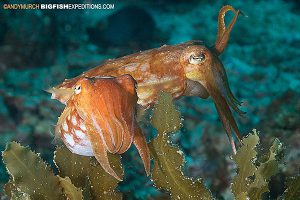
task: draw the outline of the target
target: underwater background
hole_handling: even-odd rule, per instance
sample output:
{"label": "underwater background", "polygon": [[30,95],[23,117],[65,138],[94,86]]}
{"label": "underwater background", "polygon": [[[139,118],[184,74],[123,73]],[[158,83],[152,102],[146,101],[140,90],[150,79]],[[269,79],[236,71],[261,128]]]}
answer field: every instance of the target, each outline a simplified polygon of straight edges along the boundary
{"label": "underwater background", "polygon": [[[201,40],[210,46],[216,39],[218,11],[224,5],[229,4],[243,12],[244,16],[239,17],[233,30],[227,47],[221,57],[226,70],[233,93],[243,102],[242,110],[248,113],[243,117],[235,116],[241,132],[245,135],[255,128],[260,131],[262,143],[269,144],[276,136],[285,144],[285,164],[279,174],[273,177],[270,184],[272,200],[284,191],[284,177],[299,173],[300,159],[300,4],[298,0],[268,0],[219,1],[201,0],[183,1],[179,0],[139,1],[65,1],[47,0],[42,3],[107,3],[114,4],[114,10],[7,10],[2,9],[4,3],[41,3],[39,0],[17,1],[2,0],[0,16],[0,151],[4,150],[7,143],[11,141],[17,141],[24,145],[28,145],[37,152],[49,163],[53,164],[53,153],[55,146],[53,139],[54,126],[64,106],[57,101],[51,100],[50,95],[45,90],[60,83],[66,78],[71,78],[102,63],[105,59],[114,58],[166,44],[175,44],[191,40]],[[235,171],[233,161],[229,158],[232,152],[226,135],[210,98],[205,100],[194,97],[185,97],[175,102],[184,120],[182,130],[172,138],[173,143],[178,145],[184,153],[186,162],[184,172],[188,177],[202,178],[215,196],[219,199],[231,199],[230,183]],[[118,188],[124,195],[126,199],[163,199],[163,195],[155,189],[150,179],[146,177],[141,161],[134,147],[123,155],[122,161],[125,166],[125,181],[120,183]],[[8,181],[8,175],[4,165],[0,161],[0,188]],[[149,140],[153,136],[153,130],[148,122],[143,122],[144,132]]]}

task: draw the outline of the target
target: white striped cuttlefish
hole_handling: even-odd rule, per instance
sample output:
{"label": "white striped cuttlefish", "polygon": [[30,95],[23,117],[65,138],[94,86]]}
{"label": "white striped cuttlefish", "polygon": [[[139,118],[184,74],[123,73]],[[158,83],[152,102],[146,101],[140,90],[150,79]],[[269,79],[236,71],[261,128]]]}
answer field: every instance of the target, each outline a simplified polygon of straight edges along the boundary
{"label": "white striped cuttlefish", "polygon": [[[114,76],[116,77],[125,74],[129,74],[136,80],[137,84],[138,103],[142,109],[147,109],[151,107],[155,104],[161,90],[171,93],[174,99],[184,96],[196,96],[205,99],[211,96],[228,137],[234,154],[236,149],[232,133],[241,141],[241,135],[236,122],[233,116],[231,109],[232,109],[242,116],[243,112],[238,108],[241,104],[235,97],[230,89],[225,69],[219,57],[226,48],[230,34],[240,12],[229,5],[222,7],[219,13],[218,20],[218,31],[215,46],[209,47],[198,41],[192,41],[176,45],[165,46],[140,52],[119,58],[106,61],[101,65],[89,70],[74,78],[65,80],[62,84],[54,87],[49,90],[52,94],[52,98],[60,101],[66,104],[72,93],[72,89],[79,79],[83,77]],[[225,15],[228,11],[232,11],[235,15],[227,28],[224,20]]]}
{"label": "white striped cuttlefish", "polygon": [[64,110],[58,120],[56,128],[56,137],[61,137],[63,141],[70,151],[76,154],[87,156],[94,156],[106,172],[115,177],[116,179],[121,180],[111,167],[108,159],[107,152],[114,154],[121,154],[128,150],[132,143],[136,146],[144,164],[147,175],[149,175],[150,167],[150,157],[148,147],[145,138],[137,124],[135,117],[137,101],[137,97],[135,85],[135,80],[129,75],[124,75],[114,78],[113,77],[87,78],[83,77],[77,81],[73,88],[73,93],[67,102]]}

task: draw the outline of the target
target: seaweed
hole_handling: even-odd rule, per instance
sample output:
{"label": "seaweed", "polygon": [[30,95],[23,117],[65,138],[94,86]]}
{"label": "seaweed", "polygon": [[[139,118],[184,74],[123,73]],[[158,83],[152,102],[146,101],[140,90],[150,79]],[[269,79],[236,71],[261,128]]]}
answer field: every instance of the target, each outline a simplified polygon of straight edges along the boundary
{"label": "seaweed", "polygon": [[[121,199],[122,195],[114,190],[117,187],[118,181],[104,171],[98,162],[93,158],[80,156],[72,153],[65,147],[58,147],[55,153],[55,162],[60,174],[55,175],[47,164],[41,159],[39,155],[31,151],[28,147],[24,147],[15,142],[10,142],[3,153],[3,160],[10,175],[10,181],[5,185],[4,190],[7,196],[13,199],[39,199],[69,199],[73,200],[92,199],[99,199],[103,200],[108,199]],[[120,162],[120,155],[110,155],[110,158],[112,165],[117,172],[121,174],[123,173]]]}
{"label": "seaweed", "polygon": [[154,112],[152,118],[152,125],[156,128],[158,132],[158,136],[150,143],[150,150],[153,157],[155,161],[152,177],[155,184],[159,189],[164,189],[171,193],[171,199],[212,199],[212,196],[210,192],[204,185],[200,180],[193,181],[192,179],[185,177],[181,169],[184,163],[183,154],[177,147],[171,146],[168,138],[169,134],[181,128],[181,124],[180,113],[176,110],[173,104],[171,94],[162,92],[159,97],[158,102],[154,109]]}
{"label": "seaweed", "polygon": [[[92,199],[121,199],[122,194],[115,191],[119,181],[110,175],[106,173],[100,165],[95,158],[91,157],[82,156],[71,153],[66,147],[58,147],[56,150],[54,159],[60,175],[70,177],[75,186],[83,188],[83,192],[85,197],[84,199],[88,199],[92,196]],[[119,155],[115,155],[109,154],[110,162],[113,168],[119,175],[123,174],[123,169],[121,168],[120,157]]]}
{"label": "seaweed", "polygon": [[300,175],[299,175],[296,177],[290,178],[287,182],[287,187],[284,193],[284,199],[287,200],[300,200]]}
{"label": "seaweed", "polygon": [[247,196],[247,192],[249,188],[248,183],[250,181],[248,177],[253,176],[256,169],[255,164],[254,166],[253,159],[257,157],[257,153],[254,148],[258,145],[259,141],[259,137],[256,133],[255,134],[251,134],[243,140],[243,146],[239,149],[237,153],[233,158],[238,168],[238,172],[237,176],[235,176],[233,180],[232,191],[235,196],[237,200],[242,199],[246,199],[243,197]]}
{"label": "seaweed", "polygon": [[50,167],[45,163],[42,160],[38,155],[31,151],[28,147],[26,148],[15,142],[12,142],[7,145],[6,149],[3,153],[3,160],[6,166],[8,172],[12,178],[11,179],[9,184],[12,192],[11,196],[15,195],[18,196],[22,193],[30,196],[31,199],[62,199],[63,195],[62,189],[60,185],[60,182],[57,176],[55,176]]}
{"label": "seaweed", "polygon": [[[3,155],[3,160],[10,176],[10,180],[4,187],[4,191],[9,198],[16,200],[54,199],[87,200],[92,199],[101,200],[112,199],[116,200],[121,199],[123,194],[116,190],[119,181],[105,172],[95,158],[77,155],[72,153],[64,146],[57,147],[55,152],[54,161],[56,165],[58,173],[56,175],[47,164],[41,159],[39,155],[31,151],[28,147],[24,147],[16,142],[12,142],[7,145]],[[184,160],[183,152],[177,147],[171,144],[169,137],[182,127],[182,121],[179,113],[176,109],[173,103],[171,94],[162,92],[159,97],[158,102],[155,106],[151,121],[153,126],[157,131],[157,137],[152,140],[149,144],[151,155],[154,160],[154,166],[152,172],[152,180],[157,188],[170,194],[171,199],[213,199],[211,192],[205,186],[201,180],[193,180],[185,176],[182,171]],[[237,200],[250,200],[263,199],[269,191],[269,182],[272,176],[279,172],[279,164],[282,158],[283,144],[277,139],[274,140],[271,146],[264,155],[260,150],[260,139],[257,130],[252,130],[254,131],[242,140],[242,144],[233,159],[237,167],[237,173],[232,182],[231,189],[233,194]],[[299,176],[290,178],[286,185],[286,189],[281,198],[288,200],[295,200],[299,199],[300,193],[300,180]],[[120,159],[120,155],[113,154],[109,154],[109,159],[112,166],[119,176],[123,177],[123,171]]]}
{"label": "seaweed", "polygon": [[26,193],[22,192],[18,190],[13,190],[11,194],[12,195],[11,198],[13,200],[31,200],[30,195]]}
{"label": "seaweed", "polygon": [[70,178],[68,177],[63,178],[59,176],[58,177],[60,182],[60,186],[63,188],[63,192],[64,192],[68,199],[77,200],[82,200],[83,198],[82,190],[79,188],[75,187],[72,183]]}
{"label": "seaweed", "polygon": [[250,185],[249,195],[250,199],[260,199],[263,194],[264,193],[269,191],[268,187],[268,183],[271,177],[277,173],[278,173],[279,167],[279,163],[276,159],[276,155],[278,155],[282,149],[282,145],[278,139],[275,139],[269,151],[269,156],[267,160],[259,165],[259,166],[255,172],[255,178],[253,182]]}
{"label": "seaweed", "polygon": [[259,162],[257,157],[257,153],[256,149],[259,143],[259,137],[257,132],[253,129],[253,133],[248,135],[248,137],[244,138],[242,142],[243,146],[239,149],[237,153],[233,158],[237,165],[238,169],[237,175],[235,177],[231,188],[233,193],[237,200],[241,199],[261,199],[263,194],[269,191],[268,186],[269,181],[271,177],[277,173],[279,168],[279,163],[276,157],[282,150],[282,145],[278,139],[274,140],[272,145],[269,150],[269,155],[265,156],[268,158],[263,162]]}

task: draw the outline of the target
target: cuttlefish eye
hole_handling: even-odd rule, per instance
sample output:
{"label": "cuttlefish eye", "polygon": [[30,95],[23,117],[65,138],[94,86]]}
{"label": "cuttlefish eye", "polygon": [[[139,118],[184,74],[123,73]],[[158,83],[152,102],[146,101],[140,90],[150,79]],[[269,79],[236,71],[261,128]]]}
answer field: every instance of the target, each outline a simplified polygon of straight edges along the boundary
{"label": "cuttlefish eye", "polygon": [[205,54],[203,53],[199,54],[201,55],[196,55],[192,54],[189,58],[189,63],[192,64],[198,64],[202,63],[205,59]]}
{"label": "cuttlefish eye", "polygon": [[79,85],[74,88],[75,94],[79,94],[81,91],[81,86]]}

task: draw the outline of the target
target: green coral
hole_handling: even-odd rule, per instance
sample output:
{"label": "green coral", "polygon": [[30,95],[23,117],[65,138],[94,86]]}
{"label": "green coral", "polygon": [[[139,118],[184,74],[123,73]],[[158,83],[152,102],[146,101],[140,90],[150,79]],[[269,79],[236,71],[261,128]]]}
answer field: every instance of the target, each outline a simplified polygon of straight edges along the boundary
{"label": "green coral", "polygon": [[184,162],[183,156],[181,151],[176,147],[170,146],[168,137],[168,133],[178,130],[181,126],[180,114],[175,108],[172,102],[172,96],[167,93],[161,93],[157,104],[155,107],[152,119],[152,123],[154,127],[158,130],[158,136],[152,141],[150,145],[152,156],[154,157],[155,163],[152,175],[153,180],[156,186],[160,189],[164,189],[171,193],[172,199],[212,199],[211,193],[209,191],[203,184],[200,180],[194,181],[184,176],[181,170]]}

